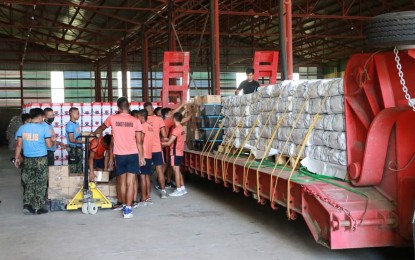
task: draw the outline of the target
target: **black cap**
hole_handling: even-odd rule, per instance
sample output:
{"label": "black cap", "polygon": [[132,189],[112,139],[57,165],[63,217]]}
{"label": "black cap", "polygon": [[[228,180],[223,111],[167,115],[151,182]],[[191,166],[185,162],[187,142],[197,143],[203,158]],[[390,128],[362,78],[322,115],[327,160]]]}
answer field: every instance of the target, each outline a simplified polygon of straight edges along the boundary
{"label": "black cap", "polygon": [[117,102],[117,106],[120,107],[121,107],[122,104],[127,103],[128,105],[128,99],[125,97],[121,97],[119,98],[118,98]]}

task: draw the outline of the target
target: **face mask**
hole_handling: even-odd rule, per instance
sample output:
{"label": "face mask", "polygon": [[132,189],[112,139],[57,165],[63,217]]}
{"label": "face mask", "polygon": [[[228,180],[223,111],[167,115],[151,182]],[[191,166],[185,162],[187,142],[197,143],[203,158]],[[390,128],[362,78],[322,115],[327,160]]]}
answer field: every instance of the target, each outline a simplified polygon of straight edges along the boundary
{"label": "face mask", "polygon": [[47,118],[47,121],[49,124],[53,122],[54,121],[54,117],[50,118]]}

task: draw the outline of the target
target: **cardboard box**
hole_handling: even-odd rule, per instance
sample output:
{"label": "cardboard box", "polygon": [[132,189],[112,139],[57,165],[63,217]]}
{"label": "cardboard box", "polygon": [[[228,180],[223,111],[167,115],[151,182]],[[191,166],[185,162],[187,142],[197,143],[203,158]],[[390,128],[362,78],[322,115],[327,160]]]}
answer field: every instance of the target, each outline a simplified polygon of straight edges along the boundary
{"label": "cardboard box", "polygon": [[202,105],[204,100],[203,96],[195,96],[194,99],[194,103],[197,105]]}
{"label": "cardboard box", "polygon": [[69,179],[69,183],[68,187],[73,188],[79,188],[83,186],[84,179],[84,175],[82,174],[72,174],[68,177]]}
{"label": "cardboard box", "polygon": [[203,96],[203,104],[221,104],[221,96],[219,95],[205,95],[207,96]]}
{"label": "cardboard box", "polygon": [[96,177],[95,180],[97,182],[109,182],[110,172],[106,171],[94,171]]}
{"label": "cardboard box", "polygon": [[68,190],[68,198],[71,199],[80,191],[81,187],[76,187],[78,188],[73,187],[69,187]]}
{"label": "cardboard box", "polygon": [[109,183],[109,196],[114,197],[116,197],[117,196],[116,183],[112,182],[113,183]]}
{"label": "cardboard box", "polygon": [[110,196],[110,185],[107,183],[103,183],[101,184],[97,184],[96,187],[106,196]]}
{"label": "cardboard box", "polygon": [[68,189],[70,188],[65,187],[59,188],[49,187],[48,192],[48,199],[57,199],[68,198]]}
{"label": "cardboard box", "polygon": [[66,189],[69,185],[69,177],[65,176],[49,176],[49,187],[55,188],[59,188],[66,187]]}
{"label": "cardboard box", "polygon": [[49,166],[49,177],[68,177],[69,173],[69,167],[67,166]]}

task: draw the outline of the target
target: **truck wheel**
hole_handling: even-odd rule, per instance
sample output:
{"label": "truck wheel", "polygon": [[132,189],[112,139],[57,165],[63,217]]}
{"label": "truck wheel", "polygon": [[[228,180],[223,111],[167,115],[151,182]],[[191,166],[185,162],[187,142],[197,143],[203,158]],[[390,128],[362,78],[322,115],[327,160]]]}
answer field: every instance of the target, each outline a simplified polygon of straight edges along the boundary
{"label": "truck wheel", "polygon": [[381,47],[389,47],[397,45],[415,45],[415,25],[414,21],[415,17],[415,11],[406,11],[402,12],[388,13],[377,16],[369,20],[365,28],[365,35],[366,33],[368,44]]}

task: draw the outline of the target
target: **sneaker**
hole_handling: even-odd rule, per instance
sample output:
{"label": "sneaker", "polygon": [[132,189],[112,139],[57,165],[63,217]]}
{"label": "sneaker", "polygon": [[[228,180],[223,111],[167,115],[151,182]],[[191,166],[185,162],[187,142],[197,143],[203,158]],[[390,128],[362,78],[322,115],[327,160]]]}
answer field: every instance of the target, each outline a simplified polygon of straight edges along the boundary
{"label": "sneaker", "polygon": [[172,187],[171,183],[166,183],[165,188],[167,189],[171,189]]}
{"label": "sneaker", "polygon": [[147,205],[146,201],[140,201],[139,203],[138,201],[137,207],[142,207]]}
{"label": "sneaker", "polygon": [[174,180],[173,181],[172,179],[171,184],[173,188],[177,188],[177,186]]}
{"label": "sneaker", "polygon": [[160,195],[161,199],[166,199],[167,197],[167,192],[165,191],[161,191],[161,197]]}
{"label": "sneaker", "polygon": [[44,214],[48,213],[48,210],[43,208],[35,210],[35,214],[37,215]]}
{"label": "sneaker", "polygon": [[183,192],[176,189],[173,193],[169,194],[169,196],[178,197],[179,196],[183,196],[184,195]]}
{"label": "sneaker", "polygon": [[160,185],[157,183],[158,184],[153,187],[157,190],[160,191],[162,190]]}
{"label": "sneaker", "polygon": [[146,205],[152,205],[153,203],[151,198],[149,198],[145,200]]}
{"label": "sneaker", "polygon": [[133,201],[133,206],[132,206],[134,209],[138,207],[139,202],[137,201]]}
{"label": "sneaker", "polygon": [[131,207],[125,206],[123,210],[123,217],[126,218],[132,218],[133,216],[133,211]]}
{"label": "sneaker", "polygon": [[188,193],[186,189],[184,188],[183,187],[181,192],[184,194],[182,195],[184,195]]}
{"label": "sneaker", "polygon": [[36,212],[32,209],[31,205],[27,204],[26,203],[23,207],[23,214],[27,215],[31,215],[35,213]]}
{"label": "sneaker", "polygon": [[123,208],[127,205],[118,202],[117,204],[113,205],[113,210],[118,211],[123,210]]}

